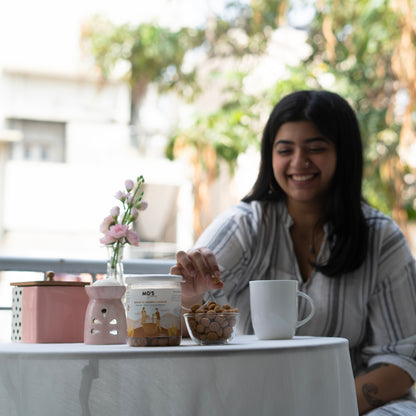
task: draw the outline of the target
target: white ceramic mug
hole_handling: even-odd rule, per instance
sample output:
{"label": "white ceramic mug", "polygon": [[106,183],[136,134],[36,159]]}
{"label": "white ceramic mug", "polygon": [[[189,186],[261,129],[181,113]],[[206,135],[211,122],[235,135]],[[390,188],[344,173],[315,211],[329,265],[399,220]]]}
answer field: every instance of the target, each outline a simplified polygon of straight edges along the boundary
{"label": "white ceramic mug", "polygon": [[[298,282],[295,280],[259,280],[257,281],[250,281],[250,306],[252,323],[256,336],[260,339],[292,339],[295,333],[295,329],[303,325],[309,321],[314,314],[315,310],[313,302],[309,296],[302,292],[298,291]],[[306,318],[302,320],[298,321],[298,296],[305,298],[310,303],[310,312]]]}

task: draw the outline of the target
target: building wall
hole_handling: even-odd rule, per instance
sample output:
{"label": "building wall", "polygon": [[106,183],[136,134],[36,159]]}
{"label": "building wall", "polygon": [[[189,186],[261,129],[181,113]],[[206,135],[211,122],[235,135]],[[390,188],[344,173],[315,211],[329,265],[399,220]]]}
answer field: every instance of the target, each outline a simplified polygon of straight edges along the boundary
{"label": "building wall", "polygon": [[[125,179],[144,175],[150,193],[152,184],[169,186],[182,196],[183,203],[192,204],[188,169],[182,162],[168,162],[162,155],[145,156],[130,144],[129,129],[129,90],[123,82],[111,82],[101,85],[92,78],[6,69],[3,73],[2,85],[5,93],[0,100],[2,125],[7,127],[8,119],[19,119],[62,122],[65,126],[65,160],[61,163],[42,161],[5,159],[4,167],[4,187],[0,190],[3,197],[3,240],[0,246],[0,253],[12,255],[88,257],[103,255],[103,249],[98,242],[98,228],[102,219],[117,202],[114,197],[115,192],[123,187]],[[192,230],[177,208],[178,198],[170,199],[171,209],[179,214],[173,217],[180,226],[181,231],[178,235],[181,245],[192,244]],[[164,200],[165,192],[151,192],[155,206],[167,206]],[[148,218],[142,228],[144,234],[153,235],[145,226],[151,223]],[[162,217],[160,222],[168,224]]]}

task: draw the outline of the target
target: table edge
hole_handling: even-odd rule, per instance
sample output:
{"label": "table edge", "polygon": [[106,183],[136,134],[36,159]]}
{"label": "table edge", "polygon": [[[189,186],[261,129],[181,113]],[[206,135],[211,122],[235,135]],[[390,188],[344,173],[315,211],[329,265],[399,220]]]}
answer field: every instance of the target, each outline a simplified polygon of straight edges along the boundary
{"label": "table edge", "polygon": [[239,352],[272,351],[295,350],[321,348],[337,348],[341,345],[348,346],[348,340],[340,337],[295,337],[290,340],[259,340],[253,335],[242,335],[236,337],[234,341],[226,345],[211,345],[200,346],[184,338],[180,346],[168,347],[131,347],[127,344],[111,345],[90,345],[78,343],[74,344],[35,344],[10,342],[6,343],[0,343],[0,357],[41,358],[89,358],[93,355],[102,358],[131,357],[155,355],[159,357],[168,353],[172,355],[193,354],[230,354]]}

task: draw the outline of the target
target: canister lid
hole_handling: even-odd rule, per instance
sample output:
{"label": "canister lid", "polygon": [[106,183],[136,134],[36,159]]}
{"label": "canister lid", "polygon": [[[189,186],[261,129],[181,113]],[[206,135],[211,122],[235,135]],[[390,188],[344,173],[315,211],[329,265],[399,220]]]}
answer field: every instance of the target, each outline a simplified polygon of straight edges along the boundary
{"label": "canister lid", "polygon": [[183,281],[183,277],[181,275],[163,274],[134,274],[130,275],[125,275],[126,282],[129,283],[139,282],[146,281],[160,281],[179,282]]}
{"label": "canister lid", "polygon": [[74,281],[55,281],[54,279],[55,273],[49,270],[46,274],[46,280],[39,281],[23,282],[18,282],[10,283],[11,286],[25,287],[34,286],[85,286],[90,284],[90,282]]}

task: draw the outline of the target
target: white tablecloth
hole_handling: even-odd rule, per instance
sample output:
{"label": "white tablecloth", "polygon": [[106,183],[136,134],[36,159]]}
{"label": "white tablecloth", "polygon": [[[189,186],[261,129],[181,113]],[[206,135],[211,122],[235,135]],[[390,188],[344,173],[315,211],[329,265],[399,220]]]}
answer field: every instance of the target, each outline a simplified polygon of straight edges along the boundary
{"label": "white tablecloth", "polygon": [[0,344],[0,416],[40,416],[114,416],[177,416],[249,415],[298,416],[354,416],[358,415],[347,340],[339,338],[296,337],[292,340],[272,341],[260,341],[254,336],[238,336],[231,345],[215,346],[197,346],[187,339],[178,347],[135,348],[126,345],[95,346],[80,344],[24,344],[10,343]]}

